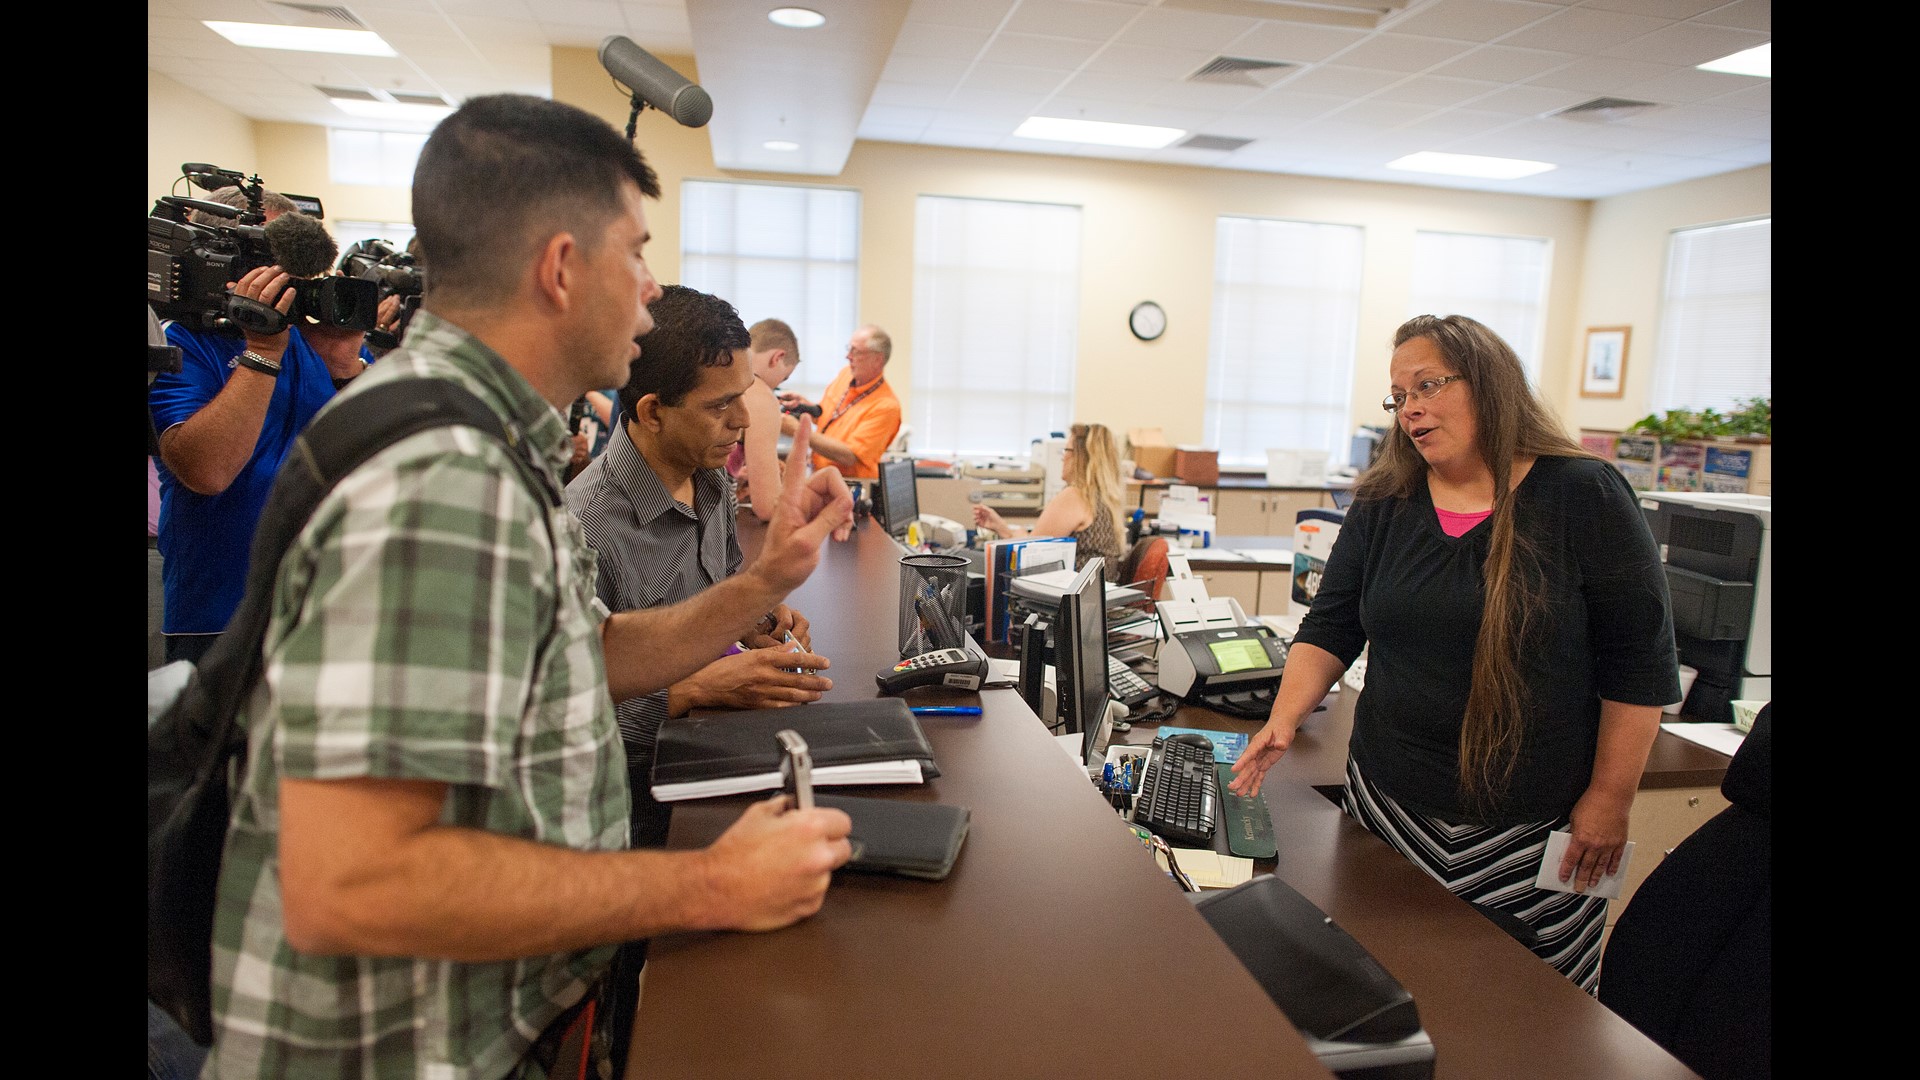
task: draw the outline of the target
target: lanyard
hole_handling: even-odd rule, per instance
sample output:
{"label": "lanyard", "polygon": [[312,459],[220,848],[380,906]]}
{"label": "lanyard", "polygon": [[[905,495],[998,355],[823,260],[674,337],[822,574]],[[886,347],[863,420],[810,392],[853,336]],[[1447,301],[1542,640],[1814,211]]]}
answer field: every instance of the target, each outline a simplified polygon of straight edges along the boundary
{"label": "lanyard", "polygon": [[847,394],[835,409],[832,414],[821,423],[820,430],[824,431],[828,425],[835,421],[849,409],[877,389],[883,379],[877,378],[857,394]]}

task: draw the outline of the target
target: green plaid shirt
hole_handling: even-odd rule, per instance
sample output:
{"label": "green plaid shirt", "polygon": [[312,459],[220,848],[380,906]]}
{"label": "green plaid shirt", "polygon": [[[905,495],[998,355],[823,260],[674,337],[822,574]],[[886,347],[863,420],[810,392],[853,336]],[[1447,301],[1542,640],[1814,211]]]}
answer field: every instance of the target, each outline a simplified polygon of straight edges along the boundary
{"label": "green plaid shirt", "polygon": [[[279,780],[370,777],[436,780],[450,785],[443,822],[578,849],[625,849],[629,808],[623,752],[606,681],[598,629],[608,610],[595,597],[595,557],[571,514],[530,492],[500,443],[467,427],[440,427],[409,436],[353,472],[327,496],[282,563],[266,645],[265,677],[245,711],[251,741],[224,853],[214,938],[215,1051],[204,1075],[228,1078],[316,1076],[439,1080],[539,1076],[527,1048],[609,966],[614,947],[495,963],[300,955],[286,943],[278,881]],[[563,418],[490,348],[423,310],[412,319],[405,345],[358,379],[343,397],[376,383],[411,377],[448,378],[477,394],[528,440],[557,489],[571,450]]]}

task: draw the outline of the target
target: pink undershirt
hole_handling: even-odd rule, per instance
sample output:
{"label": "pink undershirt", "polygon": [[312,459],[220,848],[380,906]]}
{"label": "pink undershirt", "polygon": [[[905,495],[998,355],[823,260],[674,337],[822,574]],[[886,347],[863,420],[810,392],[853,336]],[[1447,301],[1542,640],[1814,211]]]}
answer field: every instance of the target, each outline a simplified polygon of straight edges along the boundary
{"label": "pink undershirt", "polygon": [[1435,507],[1443,531],[1450,537],[1460,537],[1490,516],[1491,509],[1477,512],[1463,513],[1454,512]]}

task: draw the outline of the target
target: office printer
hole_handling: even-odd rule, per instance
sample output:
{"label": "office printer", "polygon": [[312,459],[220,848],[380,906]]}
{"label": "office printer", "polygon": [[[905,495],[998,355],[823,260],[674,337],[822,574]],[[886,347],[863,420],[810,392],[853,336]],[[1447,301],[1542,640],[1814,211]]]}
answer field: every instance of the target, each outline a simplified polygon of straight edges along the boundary
{"label": "office printer", "polygon": [[1771,700],[1771,496],[1730,493],[1652,491],[1640,493],[1640,504],[1664,561],[1680,663],[1694,667],[1699,673],[1681,711],[1686,717],[1731,723],[1733,699]]}
{"label": "office printer", "polygon": [[1344,1080],[1431,1080],[1436,1055],[1410,994],[1364,948],[1314,904],[1275,876],[1265,873],[1229,890],[1188,894],[1195,907],[1300,1033],[1324,1066]]}

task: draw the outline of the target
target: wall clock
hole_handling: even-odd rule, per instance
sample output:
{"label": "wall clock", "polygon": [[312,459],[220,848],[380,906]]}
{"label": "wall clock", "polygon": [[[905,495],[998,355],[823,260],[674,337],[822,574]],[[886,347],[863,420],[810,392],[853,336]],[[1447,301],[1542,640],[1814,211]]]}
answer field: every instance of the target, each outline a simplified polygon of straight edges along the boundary
{"label": "wall clock", "polygon": [[1152,341],[1161,336],[1166,329],[1167,317],[1160,305],[1152,301],[1143,301],[1134,307],[1129,316],[1129,327],[1133,334],[1142,341]]}

